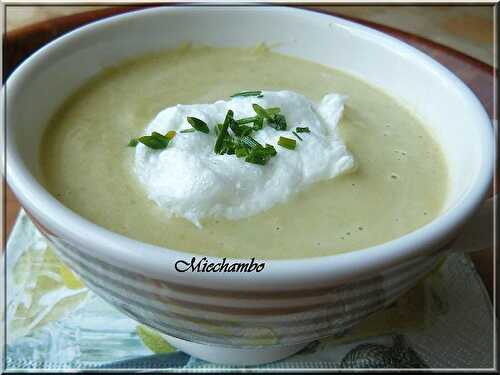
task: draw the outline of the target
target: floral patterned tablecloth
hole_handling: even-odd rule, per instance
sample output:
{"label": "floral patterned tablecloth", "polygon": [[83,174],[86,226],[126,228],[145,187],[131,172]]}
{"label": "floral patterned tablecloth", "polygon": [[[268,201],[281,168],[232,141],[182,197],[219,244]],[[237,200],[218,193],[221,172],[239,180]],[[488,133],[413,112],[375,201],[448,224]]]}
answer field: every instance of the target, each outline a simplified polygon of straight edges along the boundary
{"label": "floral patterned tablecloth", "polygon": [[[105,368],[172,370],[186,369],[205,371],[231,369],[200,360],[178,351],[167,343],[159,333],[128,318],[85,287],[73,272],[62,263],[25,214],[21,211],[7,245],[6,354],[6,371],[18,371]],[[453,254],[426,278],[387,309],[374,314],[357,326],[336,336],[312,342],[302,351],[287,359],[258,367],[258,369],[373,368],[448,368],[493,369],[493,332],[494,326],[491,302],[481,280],[468,257],[461,254]]]}

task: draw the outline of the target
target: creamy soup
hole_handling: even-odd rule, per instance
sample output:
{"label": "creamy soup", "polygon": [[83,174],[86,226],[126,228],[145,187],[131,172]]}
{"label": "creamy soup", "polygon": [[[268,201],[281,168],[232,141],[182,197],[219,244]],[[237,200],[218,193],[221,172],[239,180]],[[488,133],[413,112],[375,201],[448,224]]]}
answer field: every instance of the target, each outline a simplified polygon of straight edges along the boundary
{"label": "creamy soup", "polygon": [[[383,92],[348,74],[314,63],[282,55],[261,47],[254,49],[230,49],[186,46],[178,49],[142,57],[103,71],[67,99],[51,122],[44,136],[40,156],[43,182],[49,191],[68,207],[89,220],[113,231],[141,241],[173,249],[220,257],[277,259],[323,256],[361,249],[395,239],[428,223],[441,212],[447,188],[447,174],[445,161],[440,148],[423,124],[404,106]],[[348,95],[338,132],[357,162],[357,169],[353,172],[317,183],[283,203],[255,215],[237,220],[216,218],[204,219],[202,229],[182,217],[169,218],[147,195],[133,173],[134,149],[126,146],[130,139],[139,135],[158,112],[167,107],[178,104],[211,103],[248,88],[267,90],[292,90],[317,101],[329,91]]]}

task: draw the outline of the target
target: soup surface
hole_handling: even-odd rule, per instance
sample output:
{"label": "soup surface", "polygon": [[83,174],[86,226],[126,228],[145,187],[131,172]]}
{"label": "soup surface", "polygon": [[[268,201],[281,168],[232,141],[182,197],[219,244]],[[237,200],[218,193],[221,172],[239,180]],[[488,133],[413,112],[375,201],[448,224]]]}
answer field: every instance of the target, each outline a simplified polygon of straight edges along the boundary
{"label": "soup surface", "polygon": [[[143,57],[106,70],[91,80],[68,99],[54,117],[44,136],[41,151],[42,180],[50,192],[65,205],[89,220],[111,230],[138,240],[178,250],[221,257],[275,259],[323,256],[355,250],[389,241],[421,227],[438,215],[444,202],[447,188],[446,164],[440,149],[422,124],[400,103],[372,86],[345,73],[317,64],[279,54],[262,47],[254,49],[233,49],[185,46],[177,49]],[[167,218],[164,212],[149,199],[133,173],[134,149],[126,146],[130,139],[139,135],[158,112],[167,107],[179,104],[210,103],[245,89],[290,90],[300,93],[315,101],[331,91],[349,96],[338,131],[356,160],[358,167],[355,172],[316,184],[286,202],[254,216],[238,220],[212,219],[202,221],[202,229],[182,218]]]}

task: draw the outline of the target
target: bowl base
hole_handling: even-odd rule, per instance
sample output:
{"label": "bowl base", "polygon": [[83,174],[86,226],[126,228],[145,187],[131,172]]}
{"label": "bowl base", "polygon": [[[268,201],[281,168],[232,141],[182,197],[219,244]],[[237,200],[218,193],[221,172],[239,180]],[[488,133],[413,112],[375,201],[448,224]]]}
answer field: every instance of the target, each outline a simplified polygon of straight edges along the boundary
{"label": "bowl base", "polygon": [[164,334],[165,339],[172,345],[178,349],[188,354],[203,360],[217,364],[246,366],[251,365],[258,365],[273,362],[291,356],[309,344],[304,343],[287,346],[282,346],[254,349],[242,349],[223,347],[196,343],[169,336]]}

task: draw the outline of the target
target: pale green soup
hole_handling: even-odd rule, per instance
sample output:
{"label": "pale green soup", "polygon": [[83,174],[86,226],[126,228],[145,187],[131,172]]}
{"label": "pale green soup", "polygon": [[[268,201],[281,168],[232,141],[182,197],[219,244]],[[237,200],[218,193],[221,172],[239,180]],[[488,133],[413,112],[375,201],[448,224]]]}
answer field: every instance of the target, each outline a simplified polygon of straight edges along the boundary
{"label": "pale green soup", "polygon": [[[44,136],[40,157],[44,184],[53,195],[68,207],[89,220],[111,230],[138,240],[178,250],[221,257],[278,259],[322,256],[360,249],[395,239],[424,225],[437,216],[442,208],[447,188],[447,173],[445,161],[440,148],[419,120],[397,101],[375,88],[347,74],[317,64],[271,52],[265,48],[249,49],[224,49],[204,47],[185,47],[126,62],[99,74],[67,100],[53,119]],[[187,220],[176,218],[170,219],[150,200],[133,175],[134,149],[126,146],[130,139],[141,134],[146,126],[159,111],[174,104],[210,103],[245,89],[294,90],[316,101],[331,91],[349,95],[339,131],[358,164],[356,172],[317,184],[287,202],[255,216],[235,221],[219,219],[206,220],[200,230]]]}

